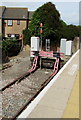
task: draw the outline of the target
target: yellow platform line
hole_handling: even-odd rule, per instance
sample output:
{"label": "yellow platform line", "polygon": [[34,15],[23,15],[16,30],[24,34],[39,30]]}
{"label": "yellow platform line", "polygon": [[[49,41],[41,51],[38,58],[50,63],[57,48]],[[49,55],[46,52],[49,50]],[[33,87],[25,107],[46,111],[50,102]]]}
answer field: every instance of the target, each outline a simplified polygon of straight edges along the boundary
{"label": "yellow platform line", "polygon": [[76,78],[72,91],[69,99],[66,107],[63,115],[63,118],[79,118],[79,72],[78,70],[76,77]]}

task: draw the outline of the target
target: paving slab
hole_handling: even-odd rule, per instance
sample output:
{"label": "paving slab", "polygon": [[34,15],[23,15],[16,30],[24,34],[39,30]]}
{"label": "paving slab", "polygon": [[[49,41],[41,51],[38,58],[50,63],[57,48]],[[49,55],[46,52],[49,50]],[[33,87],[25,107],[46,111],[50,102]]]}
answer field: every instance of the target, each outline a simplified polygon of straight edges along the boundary
{"label": "paving slab", "polygon": [[63,118],[79,118],[79,72],[78,70],[75,82],[70,96],[65,110],[64,113]]}
{"label": "paving slab", "polygon": [[[37,105],[37,106],[31,115],[30,118],[57,118],[57,115],[59,119],[62,114],[62,111],[61,110],[52,108],[51,106],[49,107],[42,105]],[[45,112],[44,113],[44,111],[45,111]]]}

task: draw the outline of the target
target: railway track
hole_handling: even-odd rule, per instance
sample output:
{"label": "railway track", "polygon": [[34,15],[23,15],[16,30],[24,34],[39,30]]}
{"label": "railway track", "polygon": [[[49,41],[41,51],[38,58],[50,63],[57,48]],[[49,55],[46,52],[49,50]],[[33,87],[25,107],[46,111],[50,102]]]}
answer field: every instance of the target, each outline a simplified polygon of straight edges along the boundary
{"label": "railway track", "polygon": [[50,76],[49,78],[44,81],[41,85],[41,87],[38,91],[26,104],[20,109],[19,110],[14,116],[12,120],[15,120],[23,111],[23,109],[24,111],[27,107],[37,96],[44,88],[48,83],[52,80],[53,76]]}
{"label": "railway track", "polygon": [[[32,94],[30,98],[25,102],[25,105],[24,103],[21,107],[20,106],[18,111],[17,109],[17,111],[13,116],[12,114],[12,119],[15,120],[24,109],[31,103],[34,99],[43,89],[52,79],[57,73],[58,71],[59,59],[57,59],[54,66],[54,70],[52,74],[50,75],[49,76],[45,81],[45,78],[38,88],[33,87],[33,86],[29,89],[31,89],[28,94],[26,89],[25,93],[26,91],[26,94],[24,95],[31,94]],[[17,87],[18,89],[18,84],[19,85],[20,88],[21,86],[19,84],[20,83],[22,84],[24,82],[23,86],[24,85],[27,84],[28,86],[27,81],[25,83],[25,78],[26,79],[29,77],[27,76],[31,77],[29,75],[35,71],[36,71],[36,72],[34,73],[38,74],[36,73],[37,71],[36,70],[37,68],[37,58],[38,60],[37,56],[34,60],[32,68],[26,73],[21,76],[13,81],[13,82],[2,88],[0,91],[4,92],[2,93],[4,94],[7,89],[7,92],[13,91],[14,88],[14,90],[17,89],[18,91]],[[15,85],[16,81],[18,83],[16,86],[15,88]],[[22,81],[23,79],[23,82],[21,82]]]}
{"label": "railway track", "polygon": [[25,73],[11,82],[11,83],[8,84],[4,87],[0,89],[0,91],[4,91],[7,87],[8,88],[17,82],[19,82],[24,79],[24,78],[29,76],[31,73],[29,72],[27,72]]}
{"label": "railway track", "polygon": [[1,71],[2,71],[9,68],[13,66],[14,65],[6,64],[5,66],[4,64],[0,70]]}
{"label": "railway track", "polygon": [[24,79],[24,78],[28,76],[35,71],[37,71],[35,70],[39,67],[37,67],[37,63],[38,57],[35,57],[34,61],[33,62],[32,68],[28,71],[14,80],[13,81],[2,88],[1,87],[0,91],[4,91],[4,90],[17,82],[19,82]]}

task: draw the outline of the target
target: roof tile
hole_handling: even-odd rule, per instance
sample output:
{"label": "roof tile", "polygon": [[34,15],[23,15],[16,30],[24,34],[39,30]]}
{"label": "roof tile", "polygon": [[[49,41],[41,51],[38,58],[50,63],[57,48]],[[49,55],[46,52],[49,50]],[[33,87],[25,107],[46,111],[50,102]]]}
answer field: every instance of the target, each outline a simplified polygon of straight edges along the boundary
{"label": "roof tile", "polygon": [[7,19],[5,18],[10,19],[28,19],[28,14],[27,16],[28,12],[28,8],[6,8],[5,13],[4,11],[3,18]]}

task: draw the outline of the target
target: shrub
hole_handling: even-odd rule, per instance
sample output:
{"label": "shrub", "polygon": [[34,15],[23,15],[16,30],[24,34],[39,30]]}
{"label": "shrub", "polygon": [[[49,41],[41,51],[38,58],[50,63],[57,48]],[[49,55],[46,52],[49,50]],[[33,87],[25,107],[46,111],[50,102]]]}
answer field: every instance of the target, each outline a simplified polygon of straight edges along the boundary
{"label": "shrub", "polygon": [[24,39],[23,41],[25,46],[27,44],[30,45],[30,42],[31,34],[29,29],[25,29],[24,31],[23,29]]}
{"label": "shrub", "polygon": [[17,41],[18,40],[5,40],[3,41],[2,42],[2,51],[4,51],[5,52],[7,56],[11,56],[16,55],[19,53],[21,47],[19,45]]}

